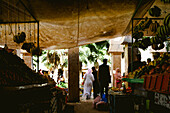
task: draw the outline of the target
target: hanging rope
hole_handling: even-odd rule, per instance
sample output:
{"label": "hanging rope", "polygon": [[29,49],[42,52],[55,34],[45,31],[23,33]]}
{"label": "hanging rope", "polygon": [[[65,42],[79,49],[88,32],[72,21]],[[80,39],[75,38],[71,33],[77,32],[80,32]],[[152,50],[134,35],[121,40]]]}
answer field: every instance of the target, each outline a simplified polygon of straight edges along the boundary
{"label": "hanging rope", "polygon": [[15,22],[15,35],[17,35],[17,24]]}
{"label": "hanging rope", "polygon": [[7,40],[6,33],[6,23],[5,25],[5,44],[7,44]]}
{"label": "hanging rope", "polygon": [[34,24],[34,44],[35,42],[35,22]]}
{"label": "hanging rope", "polygon": [[31,41],[31,22],[30,24],[30,43]]}
{"label": "hanging rope", "polygon": [[[24,23],[24,28],[25,33],[26,31],[26,23]],[[24,22],[25,22],[26,19],[25,14],[25,9],[24,11]]]}
{"label": "hanging rope", "polygon": [[80,0],[78,0],[78,24],[77,28],[78,26],[77,33],[77,47],[78,45],[79,33],[79,22],[80,10],[80,2],[79,4]]}
{"label": "hanging rope", "polygon": [[[17,23],[15,23],[15,35],[17,35]],[[17,18],[15,18],[15,21],[17,21]],[[17,12],[17,8],[16,9],[16,14]],[[16,0],[15,3],[17,2]],[[17,5],[15,6],[17,7]]]}
{"label": "hanging rope", "polygon": [[[18,24],[18,33],[20,33],[20,27],[19,23]],[[19,8],[18,9],[18,22],[19,22]]]}
{"label": "hanging rope", "polygon": [[[10,21],[9,16],[9,0],[8,1],[8,21]],[[10,23],[9,22],[8,31],[9,36],[11,33],[10,34],[10,29],[9,26],[10,28]]]}
{"label": "hanging rope", "polygon": [[[9,22],[8,27],[8,33],[9,35],[13,34],[14,35],[12,31],[12,26]],[[10,9],[9,0],[8,1],[8,20],[10,23],[10,17],[12,21],[12,18],[10,16],[10,10],[9,12]]]}

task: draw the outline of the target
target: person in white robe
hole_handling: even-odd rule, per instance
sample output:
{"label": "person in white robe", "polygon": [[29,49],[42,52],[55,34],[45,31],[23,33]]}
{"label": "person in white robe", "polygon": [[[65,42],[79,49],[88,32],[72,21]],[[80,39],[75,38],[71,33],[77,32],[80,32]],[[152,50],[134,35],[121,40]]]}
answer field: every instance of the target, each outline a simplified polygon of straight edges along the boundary
{"label": "person in white robe", "polygon": [[90,69],[89,68],[87,72],[83,77],[85,81],[84,83],[84,87],[83,96],[87,98],[85,99],[90,99],[92,87],[93,85],[94,77],[92,73],[92,70]]}

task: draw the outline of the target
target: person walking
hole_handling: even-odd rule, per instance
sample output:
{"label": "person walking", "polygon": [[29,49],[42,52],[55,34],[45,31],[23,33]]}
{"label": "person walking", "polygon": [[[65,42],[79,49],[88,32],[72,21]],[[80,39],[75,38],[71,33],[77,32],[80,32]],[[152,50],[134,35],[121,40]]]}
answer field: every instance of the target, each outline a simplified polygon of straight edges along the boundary
{"label": "person walking", "polygon": [[98,93],[99,93],[99,85],[97,75],[97,71],[95,67],[92,67],[92,73],[94,77],[93,88],[93,94],[94,100],[96,98]]}
{"label": "person walking", "polygon": [[106,98],[108,98],[108,88],[110,80],[110,73],[109,66],[107,64],[107,59],[103,59],[103,64],[99,66],[99,80],[100,88],[100,92],[101,98],[103,95],[105,90]]}
{"label": "person walking", "polygon": [[92,88],[94,79],[92,72],[91,68],[90,70],[89,68],[88,71],[84,76],[84,78],[83,76],[85,83],[84,81],[84,86],[83,97],[86,97],[86,99],[90,99],[91,93]]}

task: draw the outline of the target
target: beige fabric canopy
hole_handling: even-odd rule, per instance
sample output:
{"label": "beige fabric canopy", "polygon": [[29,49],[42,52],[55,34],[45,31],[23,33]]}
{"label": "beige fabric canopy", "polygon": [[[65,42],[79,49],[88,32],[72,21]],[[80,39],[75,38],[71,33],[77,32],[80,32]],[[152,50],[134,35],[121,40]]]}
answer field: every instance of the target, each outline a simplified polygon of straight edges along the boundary
{"label": "beige fabric canopy", "polygon": [[[135,17],[143,17],[146,13],[146,12],[151,6],[155,0],[93,0],[0,0],[1,4],[0,5],[1,12],[0,13],[0,22],[15,21],[31,21],[38,20],[40,23],[40,38],[39,42],[41,47],[45,49],[58,49],[69,48],[110,39],[121,36],[126,35],[130,32],[131,28],[131,18],[136,11]],[[5,41],[6,41],[9,48],[18,48],[22,45],[18,45],[13,42],[13,35],[15,35],[15,31],[20,32],[15,28],[18,28],[18,24],[11,24],[6,25],[6,37],[5,34],[5,26],[1,24],[0,30],[1,34],[0,39],[0,45],[4,45]],[[37,33],[36,29],[38,25],[31,24],[19,24],[20,31],[25,31],[27,35],[27,42],[36,40]]]}

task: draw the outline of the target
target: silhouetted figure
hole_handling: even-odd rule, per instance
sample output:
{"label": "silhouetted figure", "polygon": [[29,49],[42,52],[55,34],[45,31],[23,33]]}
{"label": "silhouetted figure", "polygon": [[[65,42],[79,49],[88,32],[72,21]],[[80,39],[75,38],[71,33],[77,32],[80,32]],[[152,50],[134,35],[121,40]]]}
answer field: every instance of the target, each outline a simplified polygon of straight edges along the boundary
{"label": "silhouetted figure", "polygon": [[147,64],[149,64],[151,62],[151,58],[148,58],[147,60]]}
{"label": "silhouetted figure", "polygon": [[92,73],[94,77],[93,86],[93,94],[94,100],[96,98],[98,93],[99,93],[99,85],[97,76],[97,72],[95,67],[92,67]]}
{"label": "silhouetted figure", "polygon": [[58,78],[57,82],[60,83],[65,83],[65,80],[63,75],[63,71],[64,70],[60,69],[58,71]]}
{"label": "silhouetted figure", "polygon": [[100,91],[101,95],[102,98],[103,95],[105,90],[106,98],[108,98],[108,88],[110,80],[110,75],[109,66],[107,64],[107,59],[103,59],[103,64],[99,66],[99,81],[101,93]]}

